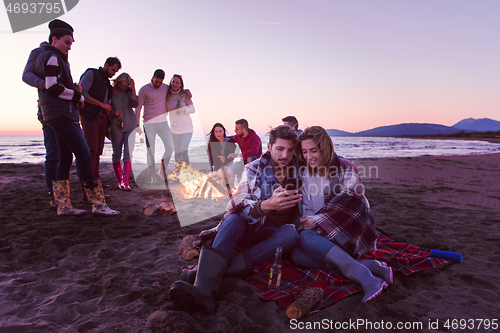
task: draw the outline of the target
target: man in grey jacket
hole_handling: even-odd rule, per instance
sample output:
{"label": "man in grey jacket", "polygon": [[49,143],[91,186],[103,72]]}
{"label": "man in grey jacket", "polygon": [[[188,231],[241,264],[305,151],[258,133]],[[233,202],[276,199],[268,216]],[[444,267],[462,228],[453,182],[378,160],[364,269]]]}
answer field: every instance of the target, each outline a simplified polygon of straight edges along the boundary
{"label": "man in grey jacket", "polygon": [[[59,150],[56,141],[56,134],[52,128],[48,126],[43,119],[40,108],[38,106],[38,119],[42,125],[42,129],[43,133],[46,152],[44,167],[45,178],[48,191],[51,198],[51,206],[55,207],[53,200],[52,180],[55,180],[59,161]],[[39,47],[32,50],[30,54],[22,75],[22,80],[27,84],[40,90],[45,89],[44,79],[39,77],[34,73],[35,63],[37,58],[49,43],[44,41],[40,45]],[[67,29],[73,32],[72,26],[65,22],[58,19],[56,19],[49,22],[48,26],[50,30],[62,28]]]}

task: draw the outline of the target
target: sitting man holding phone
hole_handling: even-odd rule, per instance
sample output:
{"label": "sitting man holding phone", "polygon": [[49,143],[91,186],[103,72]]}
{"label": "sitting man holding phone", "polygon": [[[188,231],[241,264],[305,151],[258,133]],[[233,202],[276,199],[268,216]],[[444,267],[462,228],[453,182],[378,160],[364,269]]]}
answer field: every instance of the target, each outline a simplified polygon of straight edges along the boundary
{"label": "sitting man holding phone", "polygon": [[[296,226],[300,225],[301,208],[299,204],[303,197],[297,189],[290,189],[300,186],[295,150],[297,143],[297,136],[291,128],[281,125],[269,131],[268,151],[258,159],[246,165],[237,190],[228,205],[223,221],[215,228],[201,232],[197,237],[198,244],[205,244],[213,238],[212,246],[202,246],[197,271],[184,271],[180,281],[175,282],[171,287],[170,296],[176,306],[189,310],[207,310],[212,313],[215,309],[215,304],[212,294],[217,291],[224,276],[247,276],[252,274],[254,266],[273,259],[277,247],[281,246],[284,252],[290,251],[296,244],[298,237]],[[233,255],[235,247],[243,250]],[[291,188],[287,191],[284,187]]]}

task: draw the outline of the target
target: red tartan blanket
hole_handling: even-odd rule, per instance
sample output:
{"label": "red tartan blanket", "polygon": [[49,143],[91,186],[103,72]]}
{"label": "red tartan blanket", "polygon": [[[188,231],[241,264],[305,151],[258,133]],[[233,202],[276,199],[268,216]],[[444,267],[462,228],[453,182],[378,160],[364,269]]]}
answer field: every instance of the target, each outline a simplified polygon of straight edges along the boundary
{"label": "red tartan blanket", "polygon": [[[263,300],[276,300],[282,308],[286,308],[294,302],[298,294],[309,287],[319,287],[325,290],[322,308],[330,305],[345,297],[361,290],[358,284],[352,282],[343,277],[339,272],[329,269],[303,269],[290,265],[287,261],[283,261],[283,270],[280,291],[269,290],[267,286],[270,268],[274,262],[270,261],[254,268],[254,275],[246,280],[254,285]],[[430,252],[422,248],[404,243],[396,243],[391,237],[379,232],[377,240],[377,250],[366,253],[361,259],[374,259],[386,262],[389,266],[405,275],[411,274],[419,271],[447,266],[453,262],[441,259],[431,258]]]}

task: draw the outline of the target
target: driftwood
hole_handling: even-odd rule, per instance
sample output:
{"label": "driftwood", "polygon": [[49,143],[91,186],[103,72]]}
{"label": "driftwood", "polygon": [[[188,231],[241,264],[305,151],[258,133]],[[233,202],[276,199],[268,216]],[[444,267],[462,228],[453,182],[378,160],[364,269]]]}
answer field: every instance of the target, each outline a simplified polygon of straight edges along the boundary
{"label": "driftwood", "polygon": [[298,296],[297,300],[286,309],[286,314],[289,319],[298,319],[308,315],[315,305],[322,301],[324,291],[322,288],[315,287],[309,288],[304,291]]}
{"label": "driftwood", "polygon": [[199,250],[194,247],[193,246],[193,242],[196,236],[197,235],[188,235],[183,238],[178,247],[178,253],[180,253],[184,260],[191,260],[199,255]]}
{"label": "driftwood", "polygon": [[158,211],[162,215],[172,215],[176,213],[176,211],[175,207],[173,203],[166,201],[168,202],[163,202],[158,204],[150,203],[148,203],[138,211],[140,212],[138,213],[149,216],[153,214]]}

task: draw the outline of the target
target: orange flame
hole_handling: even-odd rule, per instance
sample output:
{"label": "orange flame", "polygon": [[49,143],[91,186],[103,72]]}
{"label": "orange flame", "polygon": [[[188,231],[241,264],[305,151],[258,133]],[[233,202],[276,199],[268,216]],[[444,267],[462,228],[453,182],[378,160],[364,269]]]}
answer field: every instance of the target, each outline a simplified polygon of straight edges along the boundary
{"label": "orange flame", "polygon": [[223,200],[227,195],[227,193],[223,191],[224,186],[220,184],[221,180],[217,179],[211,178],[209,174],[193,168],[182,161],[180,164],[176,163],[174,172],[168,176],[168,180],[173,182],[178,181],[183,185],[184,191],[184,199],[203,198],[216,201]]}

